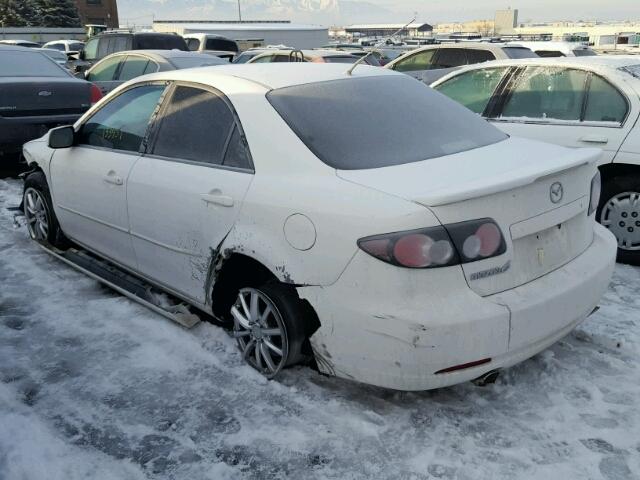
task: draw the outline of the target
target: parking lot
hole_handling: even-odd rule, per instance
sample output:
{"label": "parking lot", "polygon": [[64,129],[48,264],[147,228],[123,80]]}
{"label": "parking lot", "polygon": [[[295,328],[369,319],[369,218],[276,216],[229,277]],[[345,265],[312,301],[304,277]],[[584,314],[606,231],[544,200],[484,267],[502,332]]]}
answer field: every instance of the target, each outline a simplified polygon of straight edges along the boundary
{"label": "parking lot", "polygon": [[0,179],[0,470],[6,479],[31,478],[63,479],[210,478],[279,478],[305,470],[305,478],[500,479],[533,478],[635,479],[640,475],[640,413],[637,400],[640,396],[640,268],[618,265],[600,310],[554,347],[501,374],[496,383],[482,388],[469,383],[424,393],[400,393],[322,376],[306,366],[285,371],[277,381],[267,381],[243,362],[232,338],[220,328],[205,323],[188,332],[53,259],[28,237],[23,218],[6,208],[20,203],[21,180]]}

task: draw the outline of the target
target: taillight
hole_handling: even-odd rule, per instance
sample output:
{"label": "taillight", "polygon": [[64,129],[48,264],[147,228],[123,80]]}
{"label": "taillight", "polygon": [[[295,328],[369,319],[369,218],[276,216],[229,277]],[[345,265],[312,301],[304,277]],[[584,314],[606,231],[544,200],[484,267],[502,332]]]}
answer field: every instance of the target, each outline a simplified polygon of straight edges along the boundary
{"label": "taillight", "polygon": [[92,106],[100,100],[103,96],[102,92],[98,86],[92,83],[90,86],[90,100],[91,106]]}
{"label": "taillight", "polygon": [[371,236],[363,238],[358,241],[359,248],[378,259],[391,264],[408,268],[435,268],[476,261],[501,255],[506,251],[506,245],[500,229],[492,219],[481,219],[472,221],[403,232]]}

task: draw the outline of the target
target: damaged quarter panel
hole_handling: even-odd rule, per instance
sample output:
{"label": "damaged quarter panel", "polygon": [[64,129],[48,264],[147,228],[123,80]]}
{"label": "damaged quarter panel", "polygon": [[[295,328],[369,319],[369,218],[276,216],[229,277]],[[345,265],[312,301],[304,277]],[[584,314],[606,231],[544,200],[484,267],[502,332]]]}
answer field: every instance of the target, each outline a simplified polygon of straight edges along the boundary
{"label": "damaged quarter panel", "polygon": [[[342,180],[336,174],[336,170],[322,163],[288,127],[263,96],[259,100],[260,108],[256,108],[257,98],[228,95],[241,118],[252,117],[253,121],[243,124],[254,163],[256,172],[235,225],[222,246],[224,250],[238,251],[256,259],[266,266],[283,282],[298,285],[330,285],[336,281],[357,250],[357,239],[381,231],[397,231],[440,224],[429,210],[412,202]],[[297,231],[302,243],[296,248],[287,219],[299,214],[309,219],[299,223],[307,230]],[[315,232],[315,241],[311,242],[308,237],[313,235],[312,228]],[[273,132],[278,132],[278,138],[274,139]],[[370,205],[376,205],[375,213]]]}

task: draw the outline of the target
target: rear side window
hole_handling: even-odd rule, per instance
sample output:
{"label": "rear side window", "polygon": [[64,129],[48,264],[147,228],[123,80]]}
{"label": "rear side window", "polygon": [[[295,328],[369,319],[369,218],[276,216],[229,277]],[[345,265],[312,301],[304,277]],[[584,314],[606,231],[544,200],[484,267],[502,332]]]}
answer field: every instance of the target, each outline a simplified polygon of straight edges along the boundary
{"label": "rear side window", "polygon": [[206,41],[206,50],[214,50],[225,51],[238,52],[238,47],[236,42],[226,39],[208,38]]}
{"label": "rear side window", "polygon": [[586,86],[587,72],[580,70],[567,69],[558,67],[527,67],[525,71],[505,103],[502,113],[502,117],[543,120],[557,120],[580,121]]}
{"label": "rear side window", "polygon": [[131,44],[131,40],[129,36],[115,36],[111,41],[109,47],[109,53],[114,53],[129,50]]}
{"label": "rear side window", "polygon": [[235,126],[235,120],[233,114],[222,97],[211,92],[192,87],[178,86],[173,93],[162,119],[157,135],[157,139],[153,149],[153,153],[161,156],[219,165],[223,164],[225,148]]}
{"label": "rear side window", "polygon": [[590,49],[575,49],[577,50],[573,50],[573,52],[576,57],[589,56],[597,56],[596,52]]}
{"label": "rear side window", "polygon": [[440,48],[435,60],[435,64],[434,68],[452,68],[462,66],[467,64],[467,58],[465,49],[455,48]]}
{"label": "rear side window", "polygon": [[342,63],[347,64],[354,63],[357,61],[357,57],[351,56],[336,56],[332,57],[323,57],[324,62],[327,63]]}
{"label": "rear side window", "polygon": [[504,140],[507,136],[478,116],[423,84],[408,76],[391,75],[345,79],[300,85],[273,90],[267,94],[268,100],[293,131],[321,161],[333,168],[348,170],[376,168],[409,163],[452,154],[488,145]]}
{"label": "rear side window", "polygon": [[248,147],[245,140],[241,134],[239,127],[236,124],[231,137],[224,157],[223,166],[247,169],[252,169],[252,163],[250,159]]}
{"label": "rear side window", "polygon": [[495,55],[491,52],[487,50],[475,49],[469,49],[466,51],[467,59],[467,64],[473,64],[482,63],[487,61],[496,60]]}
{"label": "rear side window", "polygon": [[592,75],[590,85],[584,119],[585,121],[608,122],[622,123],[626,117],[628,108],[626,100],[622,94],[617,89],[604,79],[596,75]]}
{"label": "rear side window", "polygon": [[44,48],[52,49],[60,51],[65,51],[65,45],[63,44],[52,44],[45,47]]}
{"label": "rear side window", "polygon": [[144,74],[150,61],[147,58],[138,56],[128,56],[124,62],[120,71],[119,78],[120,81],[127,81],[131,79],[135,78]]}
{"label": "rear side window", "polygon": [[524,47],[504,47],[503,51],[509,59],[533,58],[538,57],[536,53],[529,49]]}
{"label": "rear side window", "polygon": [[539,57],[550,58],[560,57],[564,57],[565,55],[559,51],[547,50],[540,50],[536,51],[536,53]]}
{"label": "rear side window", "polygon": [[452,78],[434,88],[441,93],[458,102],[478,114],[482,114],[487,106],[494,92],[508,68],[509,67],[503,67],[499,68],[491,68],[474,70],[463,73]]}
{"label": "rear side window", "polygon": [[139,152],[148,128],[150,119],[157,106],[160,97],[165,87],[160,85],[145,85],[128,90],[114,98],[96,112],[81,128],[79,134],[79,144],[132,152]]}
{"label": "rear side window", "polygon": [[166,34],[163,35],[159,34],[141,34],[135,36],[135,43],[134,48],[143,50],[150,49],[170,50],[173,49],[188,51],[187,45],[184,39],[178,35]]}

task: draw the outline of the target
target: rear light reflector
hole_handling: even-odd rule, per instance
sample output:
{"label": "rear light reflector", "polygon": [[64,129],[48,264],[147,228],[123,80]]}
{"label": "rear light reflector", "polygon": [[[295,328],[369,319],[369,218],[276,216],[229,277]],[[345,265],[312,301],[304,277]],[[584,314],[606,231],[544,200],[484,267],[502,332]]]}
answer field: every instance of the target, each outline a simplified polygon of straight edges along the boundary
{"label": "rear light reflector", "polygon": [[98,86],[92,83],[90,87],[90,100],[91,106],[95,105],[103,96],[102,92]]}
{"label": "rear light reflector", "polygon": [[485,364],[489,363],[493,360],[490,358],[486,358],[476,361],[457,365],[440,370],[435,372],[436,375],[440,374],[449,373],[465,369],[471,368]]}

